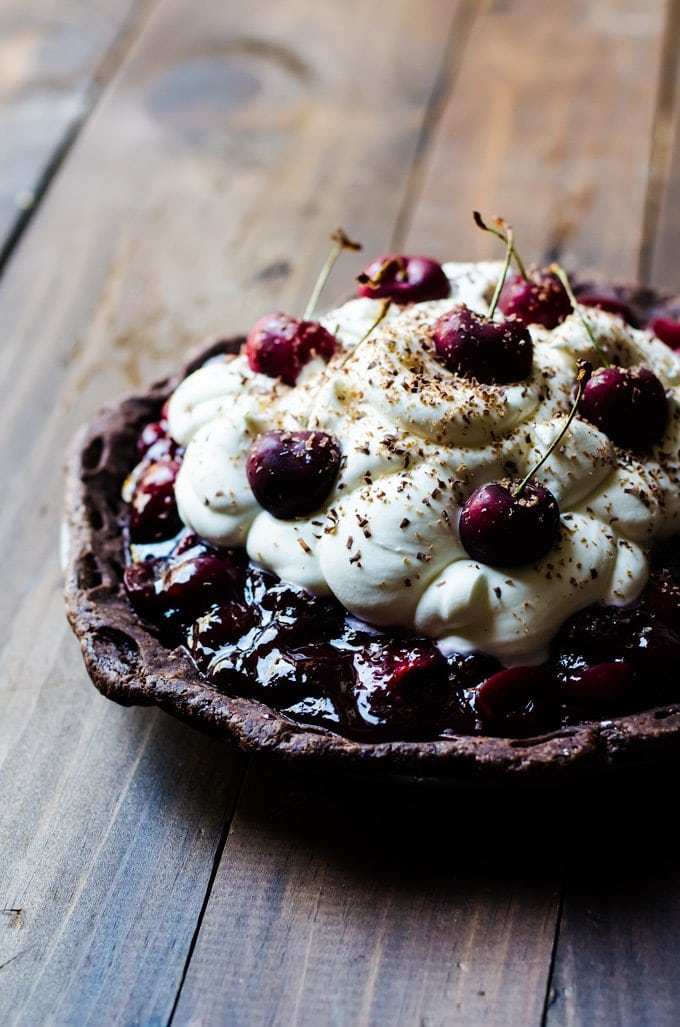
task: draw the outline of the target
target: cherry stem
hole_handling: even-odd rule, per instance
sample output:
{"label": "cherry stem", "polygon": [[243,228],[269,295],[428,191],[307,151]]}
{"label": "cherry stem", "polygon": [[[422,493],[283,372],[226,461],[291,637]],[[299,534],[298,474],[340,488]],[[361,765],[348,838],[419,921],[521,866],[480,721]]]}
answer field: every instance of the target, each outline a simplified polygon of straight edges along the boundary
{"label": "cherry stem", "polygon": [[341,253],[345,250],[358,251],[362,249],[361,244],[349,238],[343,229],[339,227],[333,233],[330,238],[335,244],[318,277],[303,316],[303,320],[310,320],[315,310],[320,296],[334,266]]}
{"label": "cherry stem", "polygon": [[518,270],[522,278],[527,282],[528,276],[525,267],[514,245],[512,230],[502,218],[494,218],[495,224],[499,227],[495,228],[487,225],[483,220],[479,212],[474,210],[473,217],[475,222],[478,227],[484,231],[488,232],[502,241],[509,249],[511,257],[515,260]]}
{"label": "cherry stem", "polygon": [[387,298],[382,300],[380,310],[377,316],[362,337],[357,342],[352,350],[350,355],[353,355],[357,350],[369,337],[375,329],[385,318],[392,302],[391,299]]}
{"label": "cherry stem", "polygon": [[506,251],[505,260],[502,272],[496,285],[495,290],[490,305],[488,315],[489,319],[493,319],[500,297],[501,293],[507,277],[514,248],[513,243],[514,238],[512,230],[509,226],[507,230]]}
{"label": "cherry stem", "polygon": [[561,283],[572,305],[574,311],[577,315],[592,344],[606,369],[612,366],[606,355],[596,339],[591,327],[584,315],[572,288],[565,270],[560,265],[553,263],[549,270],[557,276]]}
{"label": "cherry stem", "polygon": [[360,284],[375,287],[379,286],[386,274],[394,268],[397,276],[404,280],[407,276],[407,269],[405,260],[401,257],[390,256],[384,260],[374,275],[370,276],[366,272],[362,272],[357,276],[357,280]]}
{"label": "cherry stem", "polygon": [[518,498],[530,480],[534,476],[547,460],[559,444],[568,430],[574,417],[584,389],[592,373],[592,365],[587,361],[579,359],[576,381],[576,395],[567,419],[561,430],[553,440],[539,461],[522,480],[513,494],[513,498]]}

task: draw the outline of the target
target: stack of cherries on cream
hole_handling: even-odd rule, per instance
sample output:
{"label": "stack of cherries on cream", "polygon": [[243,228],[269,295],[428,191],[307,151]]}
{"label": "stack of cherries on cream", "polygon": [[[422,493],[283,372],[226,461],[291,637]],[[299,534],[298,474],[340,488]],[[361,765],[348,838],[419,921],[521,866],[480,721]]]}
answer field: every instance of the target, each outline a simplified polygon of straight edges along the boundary
{"label": "stack of cherries on cream", "polygon": [[[223,693],[256,698],[291,720],[366,742],[479,734],[523,738],[680,699],[680,361],[680,322],[629,307],[614,290],[593,291],[558,267],[526,269],[506,225],[497,221],[491,229],[505,244],[505,261],[442,265],[423,257],[388,255],[370,264],[359,278],[354,299],[314,320],[320,286],[302,319],[279,313],[258,320],[237,354],[214,356],[183,380],[138,441],[139,462],[126,480],[126,594],[136,613],[167,648],[184,647],[209,685]],[[357,246],[338,231],[335,252]]]}

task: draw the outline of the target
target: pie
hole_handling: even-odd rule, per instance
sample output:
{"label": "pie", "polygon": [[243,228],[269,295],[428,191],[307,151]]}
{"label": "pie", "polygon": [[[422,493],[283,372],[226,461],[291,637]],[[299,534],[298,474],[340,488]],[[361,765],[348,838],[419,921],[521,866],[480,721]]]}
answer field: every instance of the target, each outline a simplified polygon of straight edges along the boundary
{"label": "pie", "polygon": [[670,296],[544,269],[512,275],[498,262],[441,265],[429,259],[388,254],[368,266],[352,299],[317,320],[269,314],[244,337],[217,340],[193,355],[176,375],[104,411],[80,431],[69,454],[66,497],[66,605],[91,678],[102,693],[124,704],[153,705],[252,751],[267,751],[319,765],[461,782],[564,780],[618,767],[676,759],[680,751],[680,361],[680,304]]}

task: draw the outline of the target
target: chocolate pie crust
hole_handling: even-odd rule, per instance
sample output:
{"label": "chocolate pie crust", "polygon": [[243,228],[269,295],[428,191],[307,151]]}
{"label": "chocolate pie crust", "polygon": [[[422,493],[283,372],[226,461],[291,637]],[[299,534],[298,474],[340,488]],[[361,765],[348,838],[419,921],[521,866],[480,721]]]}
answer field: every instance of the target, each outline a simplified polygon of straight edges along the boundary
{"label": "chocolate pie crust", "polygon": [[[563,782],[637,765],[676,762],[680,756],[680,702],[610,719],[567,726],[536,737],[518,739],[446,734],[432,741],[357,742],[323,729],[295,723],[257,700],[219,692],[199,671],[185,648],[166,649],[131,608],[124,591],[123,575],[126,559],[123,528],[126,506],[121,496],[123,483],[137,461],[136,445],[143,426],[158,419],[161,408],[181,380],[212,357],[238,352],[244,338],[221,339],[200,350],[177,374],[154,384],[147,394],[131,397],[106,409],[78,432],[69,452],[66,470],[65,519],[65,596],[67,615],[80,644],[88,673],[99,692],[123,705],[157,706],[197,728],[232,741],[245,751],[276,754],[280,757],[323,769],[428,779],[458,784],[531,783]],[[680,304],[648,289],[617,288],[616,295],[629,304],[642,324],[655,315],[680,316]],[[581,280],[578,292],[588,291],[592,283]]]}

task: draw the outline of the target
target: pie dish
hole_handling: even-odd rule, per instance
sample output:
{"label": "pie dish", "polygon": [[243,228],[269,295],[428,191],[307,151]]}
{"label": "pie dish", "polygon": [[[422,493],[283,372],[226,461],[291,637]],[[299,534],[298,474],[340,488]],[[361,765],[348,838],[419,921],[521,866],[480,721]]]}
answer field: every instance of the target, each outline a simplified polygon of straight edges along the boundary
{"label": "pie dish", "polygon": [[[80,430],[68,456],[65,525],[66,607],[89,673],[100,692],[123,704],[153,705],[251,751],[269,752],[315,765],[467,783],[561,781],[616,768],[676,760],[680,752],[680,509],[677,493],[680,358],[675,354],[680,307],[675,298],[571,275],[575,294],[552,328],[528,315],[523,343],[510,342],[510,372],[488,371],[459,355],[461,308],[487,323],[490,297],[507,271],[500,263],[456,265],[390,255],[368,267],[357,297],[318,321],[294,320],[295,342],[282,364],[266,350],[273,331],[265,318],[245,337],[219,339],[198,350],[177,374],[106,410]],[[559,502],[558,526],[544,553],[518,556],[512,535],[498,559],[461,542],[461,523],[472,494],[490,482],[518,480],[541,480]],[[576,411],[574,366],[585,359],[609,368],[652,367],[668,409],[654,439],[616,441]],[[505,312],[490,319],[505,326],[523,321],[505,281]],[[314,463],[312,478],[295,478],[296,446]],[[290,461],[283,488],[271,461]],[[637,431],[647,415],[636,412],[622,421]]]}

